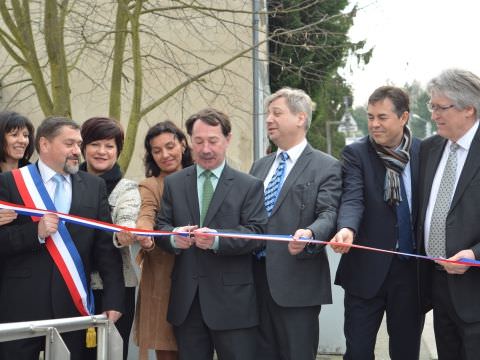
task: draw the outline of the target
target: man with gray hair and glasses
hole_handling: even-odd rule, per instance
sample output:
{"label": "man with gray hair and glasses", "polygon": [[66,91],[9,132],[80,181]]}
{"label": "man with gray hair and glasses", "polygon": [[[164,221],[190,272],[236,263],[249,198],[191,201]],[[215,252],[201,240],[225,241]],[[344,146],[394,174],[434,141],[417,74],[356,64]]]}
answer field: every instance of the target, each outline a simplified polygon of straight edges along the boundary
{"label": "man with gray hair and glasses", "polygon": [[[478,131],[480,104],[480,78],[471,72],[457,69],[450,69],[444,71],[428,83],[427,90],[431,98],[428,106],[432,114],[432,120],[437,124],[437,135],[426,140],[421,144],[420,161],[419,218],[417,233],[418,248],[429,256],[451,260],[468,259],[480,259],[480,135]],[[424,308],[433,307],[435,337],[440,360],[458,359],[469,360],[477,359],[480,351],[480,268],[440,261],[421,263],[421,287]]]}
{"label": "man with gray hair and glasses", "polygon": [[265,248],[255,253],[254,270],[260,314],[260,329],[256,359],[269,360],[314,360],[316,356],[319,339],[319,327],[318,318],[322,304],[331,304],[331,287],[328,261],[324,247],[298,240],[311,238],[328,241],[335,230],[337,213],[341,190],[341,165],[336,159],[311,147],[305,138],[312,118],[312,101],[304,91],[298,89],[282,88],[267,99],[267,115],[266,124],[269,138],[278,147],[277,151],[255,162],[250,173],[263,181],[265,192],[265,207],[269,216],[266,232],[270,234],[291,234],[296,241],[286,242],[266,241]]}

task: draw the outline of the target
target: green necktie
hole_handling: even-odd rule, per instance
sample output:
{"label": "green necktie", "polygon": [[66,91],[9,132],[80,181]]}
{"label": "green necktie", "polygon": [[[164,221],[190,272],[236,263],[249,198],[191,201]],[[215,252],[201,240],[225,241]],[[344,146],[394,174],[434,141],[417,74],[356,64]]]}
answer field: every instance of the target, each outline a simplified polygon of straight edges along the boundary
{"label": "green necktie", "polygon": [[202,175],[204,176],[204,180],[203,187],[201,207],[200,222],[200,226],[203,226],[205,217],[209,207],[214,191],[213,186],[211,180],[212,172],[209,170],[205,170]]}

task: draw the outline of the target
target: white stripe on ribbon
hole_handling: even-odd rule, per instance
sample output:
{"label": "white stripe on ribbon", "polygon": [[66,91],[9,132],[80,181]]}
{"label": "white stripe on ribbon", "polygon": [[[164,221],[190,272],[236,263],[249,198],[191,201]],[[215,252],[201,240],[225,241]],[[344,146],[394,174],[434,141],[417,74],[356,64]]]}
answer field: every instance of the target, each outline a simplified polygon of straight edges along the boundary
{"label": "white stripe on ribbon", "polygon": [[[157,237],[162,236],[176,235],[183,236],[191,236],[191,233],[183,232],[175,232],[155,230],[145,230],[126,227],[89,219],[73,215],[38,209],[34,209],[2,201],[0,201],[0,208],[13,210],[20,214],[40,217],[47,213],[55,213],[62,219],[69,222],[110,232],[117,232],[126,231],[136,235],[151,236]],[[311,239],[301,239],[295,240],[297,241],[322,245],[337,246],[342,246],[370,251],[395,255],[400,255],[432,261],[440,261],[467,266],[480,267],[480,260],[474,260],[466,258],[462,258],[458,260],[451,260],[401,252],[353,244],[333,243],[326,241]],[[259,234],[249,233],[245,234],[237,233],[213,232],[211,233],[203,233],[202,235],[256,240],[277,241],[287,242],[294,241],[292,235],[279,235]]]}

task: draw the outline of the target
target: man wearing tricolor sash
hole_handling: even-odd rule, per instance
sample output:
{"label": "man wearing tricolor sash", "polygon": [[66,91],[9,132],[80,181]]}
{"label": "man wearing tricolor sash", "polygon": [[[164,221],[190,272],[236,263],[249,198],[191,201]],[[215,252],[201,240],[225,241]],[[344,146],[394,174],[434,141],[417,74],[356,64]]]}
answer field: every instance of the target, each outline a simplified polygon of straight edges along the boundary
{"label": "man wearing tricolor sash", "polygon": [[[66,224],[53,212],[40,217],[19,216],[11,223],[0,227],[0,255],[3,266],[2,278],[0,282],[0,323],[49,319],[90,315],[104,311],[111,320],[115,321],[120,317],[123,306],[123,279],[120,253],[112,244],[110,235],[102,231],[74,224]],[[78,171],[81,139],[79,126],[67,118],[53,117],[45,120],[38,129],[35,144],[39,159],[37,163],[11,172],[0,174],[0,200],[55,212],[67,213],[102,221],[110,222],[110,212],[107,201],[105,183],[100,178]],[[0,357],[25,360],[36,358],[44,346],[44,337],[8,342],[2,345]],[[82,359],[85,346],[85,330],[61,334],[71,353],[71,359]],[[93,309],[93,301],[89,282],[92,269],[99,270],[104,283],[103,309]]]}

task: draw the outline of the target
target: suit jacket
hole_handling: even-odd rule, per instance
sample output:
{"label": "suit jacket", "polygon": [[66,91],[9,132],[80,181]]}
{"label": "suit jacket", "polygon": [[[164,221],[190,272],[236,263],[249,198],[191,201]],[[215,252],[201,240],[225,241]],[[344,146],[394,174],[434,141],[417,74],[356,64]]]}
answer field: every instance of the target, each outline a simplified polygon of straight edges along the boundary
{"label": "suit jacket", "polygon": [[[384,201],[384,187],[386,168],[369,141],[368,136],[352,144],[345,147],[342,153],[343,161],[343,192],[337,225],[338,229],[346,227],[351,228],[356,234],[354,244],[368,246],[395,251],[398,237],[396,209]],[[342,255],[337,272],[335,283],[353,295],[367,299],[373,298],[378,292],[388,273],[393,255],[381,254],[358,249],[352,249],[346,254]],[[410,151],[410,160],[412,199],[412,227],[416,218],[416,200],[415,190],[418,179],[419,164],[418,157],[420,141],[414,137]]]}
{"label": "suit jacket", "polygon": [[[4,265],[0,290],[0,322],[11,322],[80,316],[74,304],[63,279],[44,244],[39,243],[37,227],[38,223],[25,216],[19,216],[14,222],[0,227],[0,257]],[[123,300],[124,286],[120,253],[113,245],[110,234],[85,227],[68,223],[67,227],[82,259],[88,282],[93,267],[99,270],[104,282],[103,310],[112,310],[123,311]],[[70,214],[110,222],[110,215],[104,180],[80,171],[72,177],[72,198]],[[13,179],[11,172],[0,174],[0,199],[17,204],[23,204]]]}
{"label": "suit jacket", "polygon": [[[341,167],[339,162],[332,157],[312,148],[308,143],[284,182],[277,201],[268,220],[267,233],[272,234],[294,234],[297,229],[308,228],[313,232],[315,239],[329,241],[335,230],[338,205],[341,193]],[[329,266],[325,248],[321,246],[308,253],[306,249],[294,257],[289,253],[287,243],[266,241],[266,269],[268,282],[271,295],[278,305],[288,307],[297,307],[312,306],[331,303],[331,287]],[[271,154],[253,163],[250,173],[264,181],[275,159],[276,154]]]}
{"label": "suit jacket", "polygon": [[[167,319],[174,325],[181,325],[187,316],[197,290],[204,320],[209,328],[215,330],[237,329],[251,327],[258,324],[258,316],[252,266],[252,253],[260,244],[256,241],[227,238],[220,238],[218,251],[204,250],[195,247],[185,250],[172,249],[168,236],[156,240],[157,245],[169,251],[177,254],[172,274],[172,285]],[[263,203],[263,185],[259,180],[231,168],[226,164],[220,177],[204,221],[204,226],[226,232],[249,233],[263,233],[267,220],[267,216]],[[191,166],[165,178],[161,207],[156,222],[156,228],[169,231],[177,227],[192,224],[199,224],[200,216],[197,191],[197,179],[196,166]]]}
{"label": "suit jacket", "polygon": [[[457,185],[446,221],[446,258],[450,257],[461,250],[470,249],[474,252],[476,259],[480,259],[480,223],[479,219],[480,213],[479,207],[480,201],[480,134],[478,130],[475,135]],[[464,322],[480,322],[480,269],[471,267],[464,275],[448,275],[448,290],[457,314]],[[420,207],[417,236],[418,247],[425,255],[424,224],[432,183],[447,140],[439,136],[433,136],[422,143],[420,155],[421,177],[419,200]],[[434,262],[421,262],[421,289],[425,307],[429,307],[432,269]]]}

